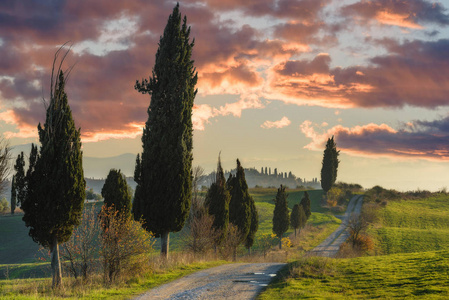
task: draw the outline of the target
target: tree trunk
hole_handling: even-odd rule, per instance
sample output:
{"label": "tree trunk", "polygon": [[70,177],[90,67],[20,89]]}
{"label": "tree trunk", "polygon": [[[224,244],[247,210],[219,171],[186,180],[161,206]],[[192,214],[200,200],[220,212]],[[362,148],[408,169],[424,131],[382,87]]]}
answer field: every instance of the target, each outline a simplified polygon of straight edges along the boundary
{"label": "tree trunk", "polygon": [[279,249],[282,249],[282,237],[280,237],[279,244]]}
{"label": "tree trunk", "polygon": [[169,232],[166,232],[161,235],[161,257],[168,259],[169,249]]}
{"label": "tree trunk", "polygon": [[249,247],[248,249],[248,253],[251,257],[251,247]]}
{"label": "tree trunk", "polygon": [[52,278],[52,288],[62,287],[62,276],[60,259],[59,252],[59,248],[58,241],[57,237],[55,237],[53,243],[51,251],[51,258]]}
{"label": "tree trunk", "polygon": [[296,232],[297,234],[297,229],[295,227],[295,240],[297,236]]}

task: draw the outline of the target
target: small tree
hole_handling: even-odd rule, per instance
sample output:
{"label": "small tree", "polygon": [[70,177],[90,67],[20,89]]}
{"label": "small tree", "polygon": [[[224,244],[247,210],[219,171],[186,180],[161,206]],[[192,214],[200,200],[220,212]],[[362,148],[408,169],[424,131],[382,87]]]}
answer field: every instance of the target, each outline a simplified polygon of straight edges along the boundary
{"label": "small tree", "polygon": [[251,254],[251,247],[253,246],[256,233],[258,229],[259,223],[259,221],[257,209],[255,205],[254,199],[251,197],[250,207],[251,209],[251,224],[249,232],[245,240],[245,246],[248,250],[249,254]]}
{"label": "small tree", "polygon": [[303,198],[301,199],[300,204],[302,207],[306,216],[306,220],[307,218],[308,220],[311,215],[311,203],[309,195],[307,191],[305,191],[304,194]]}
{"label": "small tree", "polygon": [[295,231],[295,239],[297,235],[297,229],[301,229],[302,228],[306,225],[307,219],[303,209],[303,206],[299,204],[295,204],[292,210],[290,218],[290,222],[291,226]]}
{"label": "small tree", "polygon": [[206,196],[205,205],[208,209],[208,213],[214,218],[213,227],[215,230],[220,232],[220,234],[215,242],[216,247],[220,245],[225,238],[227,232],[227,228],[229,221],[229,204],[231,197],[229,192],[226,186],[226,182],[221,164],[220,156],[219,155],[217,166],[216,178],[210,187]]}
{"label": "small tree", "polygon": [[242,236],[240,231],[237,226],[233,225],[235,224],[230,223],[228,227],[226,237],[223,243],[223,247],[221,248],[221,252],[224,257],[229,258],[232,254],[233,261],[236,261],[237,255],[237,249],[240,244],[242,240]]}
{"label": "small tree", "polygon": [[339,162],[338,158],[339,152],[336,148],[336,144],[333,137],[328,139],[325,150],[324,151],[322,164],[321,175],[321,185],[323,190],[327,193],[334,184],[336,180]]}
{"label": "small tree", "polygon": [[15,180],[15,176],[12,177],[11,192],[11,214],[13,215],[15,211],[16,207],[16,189]]}
{"label": "small tree", "polygon": [[104,199],[104,205],[108,207],[114,207],[119,213],[124,215],[125,219],[131,217],[131,196],[127,182],[125,176],[119,171],[121,170],[111,169],[106,179],[103,187],[101,193]]}
{"label": "small tree", "polygon": [[214,217],[206,213],[199,214],[194,214],[188,225],[189,229],[188,234],[184,235],[183,239],[185,247],[190,250],[194,253],[199,253],[203,254],[212,248],[221,235],[219,230],[214,229],[213,225],[214,221]]}
{"label": "small tree", "polygon": [[288,203],[287,198],[288,196],[285,191],[285,187],[281,185],[274,200],[275,204],[274,212],[273,217],[273,232],[278,236],[279,240],[279,248],[282,249],[282,237],[284,233],[288,230],[289,226],[289,214]]}
{"label": "small tree", "polygon": [[16,172],[14,176],[14,189],[11,190],[13,191],[14,190],[16,201],[16,206],[21,204],[25,200],[27,189],[27,185],[26,181],[27,179],[25,173],[25,166],[24,155],[22,151],[18,156],[15,163],[14,168],[15,172]]}

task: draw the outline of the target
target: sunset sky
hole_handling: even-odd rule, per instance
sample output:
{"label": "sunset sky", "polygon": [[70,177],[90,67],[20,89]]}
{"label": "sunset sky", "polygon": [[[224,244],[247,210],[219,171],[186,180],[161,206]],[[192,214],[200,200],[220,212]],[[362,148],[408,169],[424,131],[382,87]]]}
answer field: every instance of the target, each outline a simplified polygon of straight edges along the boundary
{"label": "sunset sky", "polygon": [[[224,169],[235,168],[235,158],[240,158],[244,167],[270,167],[308,179],[319,177],[325,140],[333,135],[342,154],[338,180],[359,183],[366,187],[376,185],[403,190],[418,188],[436,190],[449,185],[449,1],[401,0],[351,0],[179,0],[181,13],[185,15],[195,41],[193,56],[199,77],[193,115],[194,127],[194,163],[212,172],[220,150]],[[88,0],[68,1],[46,0],[1,0],[0,5],[0,131],[12,146],[37,142],[37,124],[45,121],[45,110],[42,98],[48,99],[51,66],[56,49],[68,41],[74,45],[66,60],[65,69],[75,64],[66,88],[76,125],[81,128],[84,156],[104,157],[141,152],[141,135],[150,98],[134,90],[134,83],[151,74],[159,38],[176,1],[156,0]]]}

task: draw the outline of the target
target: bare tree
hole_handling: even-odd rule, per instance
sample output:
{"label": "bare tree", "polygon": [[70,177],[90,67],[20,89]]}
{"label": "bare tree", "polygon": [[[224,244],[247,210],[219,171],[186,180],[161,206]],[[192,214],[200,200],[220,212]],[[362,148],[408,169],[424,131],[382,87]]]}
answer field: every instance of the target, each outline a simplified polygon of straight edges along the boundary
{"label": "bare tree", "polygon": [[6,141],[2,138],[0,138],[0,195],[4,193],[6,189],[7,185],[7,179],[9,175],[10,171],[11,147],[10,149],[8,142]]}
{"label": "bare tree", "polygon": [[351,242],[353,247],[356,247],[358,242],[361,235],[365,230],[368,226],[368,224],[364,218],[357,216],[352,216],[349,221],[348,224],[350,234],[349,241],[350,242]]}
{"label": "bare tree", "polygon": [[219,236],[220,232],[216,230],[212,227],[214,220],[213,216],[206,213],[198,215],[194,215],[193,219],[189,223],[189,233],[184,236],[184,243],[186,248],[196,253],[205,253],[210,250],[211,250],[217,237]]}

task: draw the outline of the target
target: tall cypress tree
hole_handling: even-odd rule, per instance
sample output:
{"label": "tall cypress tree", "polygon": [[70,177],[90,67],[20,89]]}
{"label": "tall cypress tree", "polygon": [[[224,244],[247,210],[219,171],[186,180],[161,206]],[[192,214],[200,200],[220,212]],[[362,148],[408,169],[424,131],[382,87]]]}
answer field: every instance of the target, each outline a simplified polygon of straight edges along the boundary
{"label": "tall cypress tree", "polygon": [[208,209],[209,214],[214,217],[213,228],[220,231],[220,234],[215,242],[217,246],[225,239],[229,221],[229,210],[230,194],[226,186],[226,181],[223,170],[221,164],[220,155],[218,159],[216,177],[215,182],[213,182],[208,191],[205,199],[205,203]]}
{"label": "tall cypress tree", "polygon": [[103,187],[101,193],[104,199],[104,204],[107,208],[113,206],[116,211],[120,214],[128,218],[131,217],[131,196],[125,176],[119,171],[121,170],[111,169],[106,179]]}
{"label": "tall cypress tree", "polygon": [[338,157],[339,153],[336,149],[336,145],[334,141],[334,137],[327,139],[326,147],[324,151],[322,164],[321,175],[321,185],[323,190],[327,193],[335,183],[337,176],[337,171],[339,163]]}
{"label": "tall cypress tree", "polygon": [[274,199],[275,205],[273,216],[273,232],[278,236],[279,240],[279,248],[282,249],[282,237],[284,233],[288,230],[290,221],[289,214],[288,203],[287,199],[288,195],[285,191],[285,186],[281,185],[277,192],[276,198]]}
{"label": "tall cypress tree", "polygon": [[154,233],[157,237],[161,237],[161,254],[168,258],[169,244],[169,233],[180,231],[183,227],[189,213],[192,189],[191,169],[192,165],[192,114],[193,104],[196,93],[197,74],[191,59],[193,44],[190,40],[190,28],[185,17],[182,23],[178,3],[169,17],[163,35],[160,40],[152,75],[148,80],[137,81],[135,87],[139,92],[151,94],[151,100],[148,112],[148,118],[142,135],[143,149],[141,157],[140,183],[137,197],[142,203],[139,214],[143,217],[146,229]]}
{"label": "tall cypress tree", "polygon": [[26,189],[26,183],[25,166],[24,155],[22,151],[18,156],[15,163],[14,168],[16,172],[14,176],[15,180],[14,184],[16,192],[16,205],[20,205],[25,199]]}
{"label": "tall cypress tree", "polygon": [[309,195],[307,191],[305,191],[304,194],[303,198],[301,199],[300,204],[301,205],[303,209],[307,219],[310,217],[311,213],[311,203]]}
{"label": "tall cypress tree", "polygon": [[237,158],[237,167],[235,176],[232,175],[228,178],[227,185],[230,191],[231,197],[229,208],[229,222],[237,226],[242,238],[241,242],[245,241],[247,237],[250,230],[251,222],[251,196],[249,195],[248,188],[243,167],[241,165],[239,160]]}
{"label": "tall cypress tree", "polygon": [[136,188],[134,195],[134,199],[132,205],[132,213],[135,220],[138,221],[141,219],[143,210],[142,205],[143,205],[140,197],[141,195],[140,191],[141,187],[141,169],[140,154],[138,154],[136,158],[136,161],[134,175],[134,181],[137,183]]}
{"label": "tall cypress tree", "polygon": [[16,194],[17,196],[16,190],[15,177],[14,174],[12,178],[11,191],[11,214],[13,215],[15,211],[16,207]]}
{"label": "tall cypress tree", "polygon": [[23,220],[30,229],[29,234],[33,240],[51,251],[51,264],[53,276],[53,288],[62,285],[61,266],[59,256],[59,244],[68,241],[75,226],[79,224],[85,197],[85,183],[82,165],[82,156],[80,136],[80,129],[76,129],[66,94],[64,90],[65,84],[64,74],[61,70],[53,82],[50,100],[46,114],[46,120],[43,127],[39,124],[38,129],[41,146],[38,155],[37,148],[33,144],[30,156],[30,164],[26,179],[26,195],[21,207],[24,212]]}
{"label": "tall cypress tree", "polygon": [[256,232],[257,232],[259,224],[259,219],[257,209],[255,205],[254,199],[251,197],[250,205],[251,217],[251,223],[248,235],[247,236],[245,242],[245,246],[248,250],[251,255],[251,247],[253,246]]}

